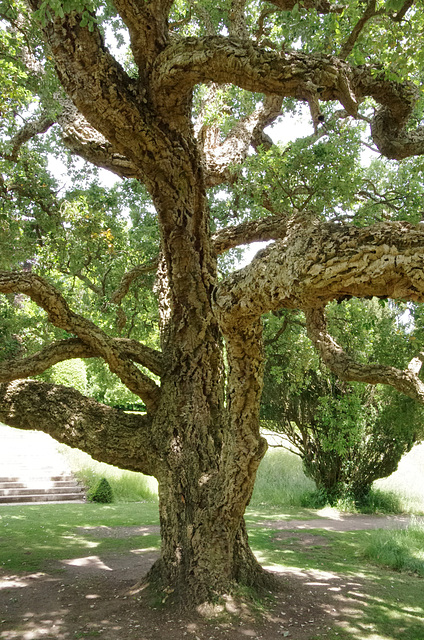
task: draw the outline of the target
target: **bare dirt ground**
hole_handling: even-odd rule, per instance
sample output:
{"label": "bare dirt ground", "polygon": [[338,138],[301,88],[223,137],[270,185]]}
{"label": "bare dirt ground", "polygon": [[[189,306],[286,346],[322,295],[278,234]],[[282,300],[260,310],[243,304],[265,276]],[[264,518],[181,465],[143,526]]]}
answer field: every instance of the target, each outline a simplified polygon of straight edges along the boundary
{"label": "bare dirt ground", "polygon": [[[141,548],[128,553],[119,553],[51,562],[42,573],[11,573],[0,571],[0,640],[69,640],[77,638],[101,638],[107,640],[240,640],[254,639],[279,640],[285,637],[295,640],[311,640],[315,637],[325,638],[330,629],[340,622],[341,611],[359,609],[364,597],[365,578],[350,579],[340,574],[326,571],[287,569],[283,572],[275,571],[282,587],[274,596],[266,615],[255,619],[252,613],[229,597],[226,602],[227,613],[235,615],[232,619],[227,615],[205,612],[201,615],[169,611],[149,601],[145,591],[133,588],[157,558],[157,552]],[[286,537],[295,538],[297,544],[319,550],[319,546],[325,546],[329,542],[324,537],[308,532],[308,529],[351,530],[373,528],[403,526],[407,523],[405,517],[386,518],[371,516],[344,516],[336,520],[328,520],[264,522],[259,525],[282,530],[274,538],[276,544],[283,545]],[[98,527],[83,531],[97,537],[122,537],[158,532],[158,527]]]}

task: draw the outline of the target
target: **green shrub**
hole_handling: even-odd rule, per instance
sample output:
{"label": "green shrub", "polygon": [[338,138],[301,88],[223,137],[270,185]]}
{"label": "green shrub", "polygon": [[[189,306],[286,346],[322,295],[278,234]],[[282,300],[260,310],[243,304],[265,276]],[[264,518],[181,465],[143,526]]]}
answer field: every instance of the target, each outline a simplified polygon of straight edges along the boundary
{"label": "green shrub", "polygon": [[94,490],[88,494],[89,501],[93,502],[104,503],[104,504],[113,502],[113,492],[111,487],[109,483],[106,478],[101,478],[101,479]]}

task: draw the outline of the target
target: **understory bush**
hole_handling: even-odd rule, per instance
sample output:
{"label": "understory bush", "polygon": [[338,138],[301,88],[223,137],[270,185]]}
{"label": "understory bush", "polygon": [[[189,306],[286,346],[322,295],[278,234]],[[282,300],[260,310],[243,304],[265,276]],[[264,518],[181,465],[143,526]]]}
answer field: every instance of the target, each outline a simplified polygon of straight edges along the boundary
{"label": "understory bush", "polygon": [[399,496],[392,492],[386,492],[376,489],[372,489],[360,498],[356,497],[347,490],[336,498],[322,488],[316,490],[304,493],[301,498],[301,507],[320,509],[329,506],[334,507],[341,511],[353,513],[356,512],[372,514],[373,513],[398,514],[403,512],[402,502]]}
{"label": "understory bush", "polygon": [[111,487],[109,483],[105,478],[101,478],[101,479],[93,490],[88,493],[87,497],[89,501],[94,502],[107,504],[113,502],[113,492]]}

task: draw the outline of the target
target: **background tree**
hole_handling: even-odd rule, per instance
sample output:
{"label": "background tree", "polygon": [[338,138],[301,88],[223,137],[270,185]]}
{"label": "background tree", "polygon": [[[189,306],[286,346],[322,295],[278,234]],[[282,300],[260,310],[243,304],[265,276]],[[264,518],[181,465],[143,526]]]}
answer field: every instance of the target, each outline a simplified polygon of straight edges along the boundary
{"label": "background tree", "polygon": [[[265,348],[267,353],[261,411],[265,426],[285,436],[303,462],[305,473],[316,482],[319,499],[330,504],[346,498],[359,502],[366,498],[373,482],[394,472],[401,458],[423,437],[424,429],[422,405],[386,386],[343,382],[322,364],[307,338],[304,319],[298,312],[287,311],[265,318]],[[354,299],[347,302],[329,305],[328,314],[331,333],[336,336],[350,356],[358,360],[396,361],[398,367],[406,366],[416,348],[412,316],[406,325],[401,323],[407,312],[404,306],[382,305],[377,300],[365,301]]]}
{"label": "background tree", "polygon": [[[354,2],[345,7],[325,2],[278,0],[266,5],[230,0],[223,5],[155,0],[150,2],[78,0],[16,0],[1,3],[2,49],[1,72],[11,93],[3,102],[1,186],[5,240],[0,285],[7,311],[16,314],[24,297],[26,314],[44,314],[26,356],[4,361],[1,367],[0,420],[20,428],[38,428],[105,461],[157,477],[162,540],[161,557],[150,572],[150,582],[167,587],[191,605],[228,589],[235,581],[258,585],[266,578],[249,548],[243,516],[266,445],[258,430],[263,367],[261,315],[282,308],[304,310],[309,337],[328,366],[346,380],[388,384],[417,401],[424,399],[419,348],[406,368],[354,361],[328,333],[324,310],[327,303],[348,297],[378,296],[422,302],[424,231],[407,220],[409,211],[390,208],[389,190],[359,189],[354,175],[342,200],[330,188],[342,181],[318,142],[325,138],[335,150],[339,134],[352,127],[351,144],[359,145],[354,123],[366,124],[371,146],[389,159],[399,161],[424,154],[421,93],[422,57],[415,44],[423,22],[423,7],[410,1]],[[305,141],[305,153],[316,160],[317,181],[292,159],[293,174],[282,173],[287,198],[279,198],[259,184],[242,208],[224,190],[245,180],[249,151],[275,154],[265,129],[283,113],[292,112],[300,101],[309,105],[314,138]],[[146,407],[146,416],[134,416],[111,408],[68,387],[29,379],[61,361],[76,358],[99,358]],[[107,194],[91,181],[96,176],[85,168],[79,180],[62,193],[48,172],[49,152],[63,159],[65,149],[130,181]],[[217,256],[253,240],[275,240],[246,268],[228,275],[218,273]],[[155,297],[159,318],[160,344],[154,349],[151,323],[143,325],[154,298],[142,278],[155,269]],[[157,227],[155,258],[143,244],[148,216]],[[364,198],[379,200],[381,216],[368,209],[366,219],[354,224]],[[133,225],[129,226],[120,207],[126,194]],[[110,34],[130,44],[121,56]],[[138,315],[147,296],[147,314]],[[223,341],[229,370],[224,368]],[[128,244],[132,232],[140,241]]]}

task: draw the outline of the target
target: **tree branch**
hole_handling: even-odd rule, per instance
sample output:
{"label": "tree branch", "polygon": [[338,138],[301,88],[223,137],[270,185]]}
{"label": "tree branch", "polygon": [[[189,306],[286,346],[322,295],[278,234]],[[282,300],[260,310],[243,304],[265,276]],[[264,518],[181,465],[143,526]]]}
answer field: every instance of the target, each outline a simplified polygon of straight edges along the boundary
{"label": "tree branch", "polygon": [[418,372],[421,367],[422,362],[420,358],[414,358],[407,369],[401,370],[391,366],[362,364],[356,361],[351,357],[336,343],[327,330],[324,307],[305,310],[308,336],[314,344],[324,362],[337,376],[346,381],[353,381],[371,384],[384,384],[389,385],[424,405],[424,383],[418,378]]}
{"label": "tree branch", "polygon": [[122,278],[120,283],[111,296],[110,301],[115,304],[120,304],[125,296],[126,296],[132,283],[141,276],[156,270],[158,266],[158,257],[149,263],[140,265],[138,265],[125,274]]}
{"label": "tree branch", "polygon": [[41,277],[31,273],[21,272],[0,272],[0,293],[22,293],[29,296],[36,304],[47,312],[50,321],[53,325],[76,335],[87,345],[100,355],[107,363],[111,371],[116,374],[131,391],[143,399],[149,411],[154,411],[157,407],[159,401],[160,391],[156,384],[144,374],[129,360],[122,353],[116,341],[91,322],[71,310],[62,295],[51,285]]}
{"label": "tree branch", "polygon": [[257,149],[264,143],[269,147],[272,142],[268,137],[263,136],[263,129],[274,121],[281,114],[282,99],[278,96],[267,96],[262,105],[249,115],[238,122],[227,136],[223,142],[219,143],[213,127],[202,127],[199,133],[198,140],[204,155],[206,170],[206,183],[208,187],[216,186],[225,182],[233,182],[234,176],[232,168],[242,163],[247,156],[251,144]]}
{"label": "tree branch", "polygon": [[17,162],[21,146],[37,135],[44,133],[56,122],[46,114],[42,114],[35,118],[28,120],[20,130],[10,141],[12,149],[10,154],[5,154],[4,157],[13,162]]}
{"label": "tree branch", "polygon": [[270,216],[256,220],[245,222],[239,225],[224,228],[215,233],[212,240],[216,253],[220,254],[228,250],[244,244],[248,244],[252,242],[273,240],[284,236],[292,218],[289,216],[276,216]]}
{"label": "tree branch", "polygon": [[72,388],[26,380],[0,385],[0,420],[9,426],[27,430],[37,429],[47,433],[60,442],[84,450],[97,460],[116,465],[126,469],[136,471],[155,476],[157,463],[155,449],[151,441],[151,422],[148,416],[131,414],[106,406],[82,395]]}
{"label": "tree branch", "polygon": [[401,23],[407,12],[413,5],[415,1],[416,0],[406,0],[403,6],[395,16],[392,17],[393,21]]}
{"label": "tree branch", "polygon": [[[7,360],[0,363],[0,382],[10,382],[17,379],[21,379],[38,375],[57,363],[70,359],[79,358],[89,358],[100,357],[99,353],[78,338],[72,338],[53,343],[34,354],[25,358]],[[134,340],[122,338],[114,338],[124,357],[145,367],[158,376],[162,376],[162,357],[161,353]]]}
{"label": "tree branch", "polygon": [[340,300],[348,296],[362,297],[375,296],[424,302],[424,278],[422,268],[424,256],[424,227],[403,222],[389,222],[376,224],[365,228],[329,223],[318,223],[305,216],[287,221],[285,234],[283,224],[281,238],[259,253],[251,264],[229,276],[219,283],[215,295],[216,312],[222,325],[231,324],[249,324],[266,311],[282,308],[295,308],[300,309],[315,308],[332,300]]}
{"label": "tree branch", "polygon": [[386,10],[376,10],[376,0],[370,0],[363,15],[358,21],[347,39],[343,44],[340,51],[339,58],[345,59],[349,56],[352,51],[355,44],[360,34],[368,21],[377,15],[384,14]]}
{"label": "tree branch", "polygon": [[317,11],[317,13],[323,14],[334,13],[341,13],[345,7],[340,5],[332,4],[326,0],[269,0],[269,2],[284,11],[292,11],[297,4],[300,9],[306,9],[308,10],[313,9]]}
{"label": "tree branch", "polygon": [[158,100],[165,104],[171,112],[177,113],[184,108],[189,94],[194,86],[199,83],[216,82],[220,84],[231,83],[249,91],[296,98],[305,100],[315,86],[321,100],[339,100],[349,114],[356,115],[358,103],[351,87],[350,77],[353,72],[345,62],[326,56],[310,56],[306,54],[293,52],[289,53],[269,51],[252,42],[221,36],[212,36],[201,38],[187,38],[169,46],[159,55],[155,64],[152,77],[153,89]]}
{"label": "tree branch", "polygon": [[140,2],[136,0],[114,0],[114,4],[122,18],[128,29],[130,37],[131,47],[134,59],[139,69],[141,78],[145,79],[152,64],[157,55],[166,45],[168,37],[168,14],[173,2]]}
{"label": "tree branch", "polygon": [[418,88],[410,82],[398,83],[388,80],[382,72],[370,66],[352,67],[342,60],[326,55],[310,55],[298,52],[280,52],[268,51],[254,43],[222,36],[187,38],[169,46],[157,57],[152,76],[153,89],[157,100],[171,113],[177,114],[185,112],[188,97],[196,84],[214,82],[222,84],[231,83],[248,91],[295,98],[308,101],[315,109],[319,101],[339,100],[349,115],[358,117],[358,104],[367,96],[371,97],[380,105],[371,122],[372,136],[381,153],[390,158],[399,160],[410,156],[424,154],[424,127],[419,127],[414,131],[408,131],[407,124],[419,95]]}
{"label": "tree branch", "polygon": [[60,96],[59,101],[62,107],[62,112],[57,116],[57,121],[62,130],[62,139],[66,147],[73,153],[98,167],[106,169],[123,178],[143,180],[144,175],[134,163],[123,155],[100,133],[96,130],[78,110],[69,98]]}
{"label": "tree branch", "polygon": [[[115,152],[135,163],[143,173],[144,181],[156,184],[158,167],[162,162],[162,170],[167,172],[168,165],[165,150],[169,148],[169,141],[159,120],[153,117],[148,96],[145,89],[130,78],[105,47],[102,37],[96,25],[90,25],[91,29],[80,26],[82,16],[73,12],[61,18],[57,17],[44,27],[44,32],[54,57],[57,72],[64,89],[78,109],[96,130],[110,142]],[[30,0],[31,7],[35,10],[39,8],[42,0]],[[156,152],[162,146],[163,155]],[[156,162],[151,161],[155,151]]]}
{"label": "tree branch", "polygon": [[245,16],[245,12],[246,0],[232,0],[229,15],[230,22],[229,29],[230,36],[248,39],[249,38],[249,34],[246,23]]}
{"label": "tree branch", "polygon": [[14,380],[35,376],[40,374],[52,366],[62,361],[77,358],[91,358],[97,355],[93,350],[77,338],[76,338],[53,343],[34,354],[25,358],[2,361],[0,364],[0,382],[10,382]]}

